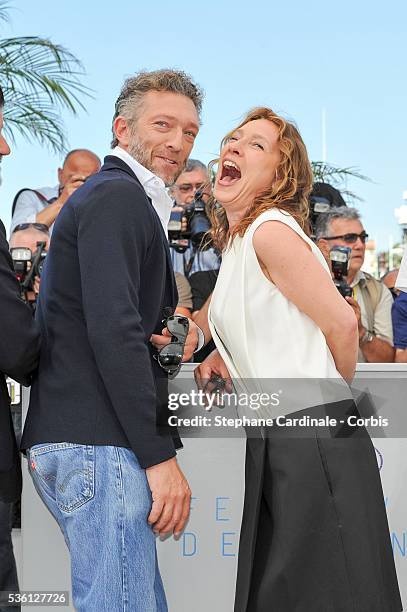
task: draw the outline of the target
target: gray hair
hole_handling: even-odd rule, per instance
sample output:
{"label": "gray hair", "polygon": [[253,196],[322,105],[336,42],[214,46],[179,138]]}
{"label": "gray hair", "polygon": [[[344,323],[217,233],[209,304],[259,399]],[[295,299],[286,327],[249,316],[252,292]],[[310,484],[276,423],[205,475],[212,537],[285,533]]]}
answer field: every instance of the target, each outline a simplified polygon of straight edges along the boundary
{"label": "gray hair", "polygon": [[184,172],[191,172],[195,170],[203,170],[207,175],[208,173],[208,169],[206,165],[199,160],[193,159],[188,159],[188,160],[183,171]]}
{"label": "gray hair", "polygon": [[[202,109],[203,91],[185,72],[171,69],[163,69],[149,72],[147,71],[141,71],[126,80],[116,101],[113,122],[120,115],[131,121],[136,120],[138,111],[139,111],[145,94],[151,91],[159,91],[177,93],[185,96],[191,99],[194,104],[199,117]],[[118,145],[118,141],[115,135],[112,126],[113,138],[111,144],[112,148]]]}
{"label": "gray hair", "polygon": [[318,217],[315,229],[315,239],[318,240],[325,236],[329,236],[330,225],[335,219],[356,220],[360,220],[361,216],[358,210],[355,208],[344,206],[339,207],[334,207],[330,209],[328,213],[320,213]]}

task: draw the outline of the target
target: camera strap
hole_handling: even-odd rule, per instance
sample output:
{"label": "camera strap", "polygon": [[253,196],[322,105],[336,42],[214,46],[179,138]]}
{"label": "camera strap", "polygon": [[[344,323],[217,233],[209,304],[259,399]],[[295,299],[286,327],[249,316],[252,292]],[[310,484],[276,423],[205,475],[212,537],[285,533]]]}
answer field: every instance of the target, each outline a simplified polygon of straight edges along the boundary
{"label": "camera strap", "polygon": [[37,190],[29,188],[22,188],[16,195],[13,201],[12,206],[12,217],[14,214],[15,210],[19,196],[24,192],[29,191],[35,193],[35,194],[41,201],[44,205],[44,206],[48,205],[57,199],[57,197],[52,198],[48,200],[42,193]]}
{"label": "camera strap", "polygon": [[197,249],[196,245],[192,245],[192,252],[190,257],[188,261],[187,262],[184,255],[183,261],[184,269],[184,274],[187,279],[190,273],[197,253]]}

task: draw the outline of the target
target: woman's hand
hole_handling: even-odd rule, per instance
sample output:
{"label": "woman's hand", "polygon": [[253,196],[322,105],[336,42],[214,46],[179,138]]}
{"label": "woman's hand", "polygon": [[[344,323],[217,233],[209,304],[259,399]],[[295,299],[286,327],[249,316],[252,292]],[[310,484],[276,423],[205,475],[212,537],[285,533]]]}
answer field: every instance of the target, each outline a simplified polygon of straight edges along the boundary
{"label": "woman's hand", "polygon": [[219,384],[222,380],[223,389],[228,393],[232,393],[232,382],[227,368],[217,349],[216,349],[210,353],[210,354],[194,371],[195,380],[199,389],[210,393],[215,392],[219,388]]}

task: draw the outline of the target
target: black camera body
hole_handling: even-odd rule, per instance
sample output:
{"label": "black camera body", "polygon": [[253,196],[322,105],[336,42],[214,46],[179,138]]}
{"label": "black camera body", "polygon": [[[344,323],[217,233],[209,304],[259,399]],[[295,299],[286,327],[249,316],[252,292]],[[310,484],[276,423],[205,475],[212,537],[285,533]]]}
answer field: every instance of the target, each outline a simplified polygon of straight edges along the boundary
{"label": "black camera body", "polygon": [[34,291],[34,283],[36,277],[42,278],[41,277],[45,260],[47,254],[45,250],[46,242],[37,242],[37,250],[33,253],[28,247],[20,247],[12,248],[10,251],[16,276],[20,284],[22,298],[29,302],[27,295],[30,292]]}
{"label": "black camera body", "polygon": [[314,232],[319,215],[324,213],[328,213],[331,208],[331,204],[327,197],[316,195],[310,194],[309,199],[309,206],[310,210],[309,219],[312,231]]}
{"label": "black camera body", "polygon": [[338,207],[347,206],[339,190],[327,183],[315,182],[311,193],[309,197],[309,219],[312,238],[315,238],[315,230],[319,216],[328,213],[332,207]]}
{"label": "black camera body", "polygon": [[171,214],[168,229],[169,245],[178,252],[183,253],[191,245],[200,250],[206,250],[210,245],[210,240],[205,241],[204,237],[211,228],[211,224],[206,212],[206,205],[203,199],[201,192],[197,192],[193,202],[181,211],[173,211]]}
{"label": "black camera body", "polygon": [[346,281],[346,278],[348,274],[348,268],[351,251],[351,247],[335,246],[330,251],[330,258],[333,276],[334,276],[334,283],[343,297],[352,297],[353,291]]}

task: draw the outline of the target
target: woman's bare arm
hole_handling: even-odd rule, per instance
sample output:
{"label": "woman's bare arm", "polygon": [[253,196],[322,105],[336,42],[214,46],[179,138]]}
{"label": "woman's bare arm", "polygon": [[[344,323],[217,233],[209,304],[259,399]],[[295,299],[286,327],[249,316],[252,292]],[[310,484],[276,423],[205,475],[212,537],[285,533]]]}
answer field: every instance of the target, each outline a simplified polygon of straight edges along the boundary
{"label": "woman's bare arm", "polygon": [[322,331],[333,356],[337,369],[344,379],[350,382],[353,378],[356,366],[358,350],[358,329],[356,317],[352,309],[334,285],[330,276],[312,252],[310,246],[293,230],[280,221],[266,221],[256,230],[253,239],[253,244],[261,267],[264,273],[297,308],[310,317]]}

